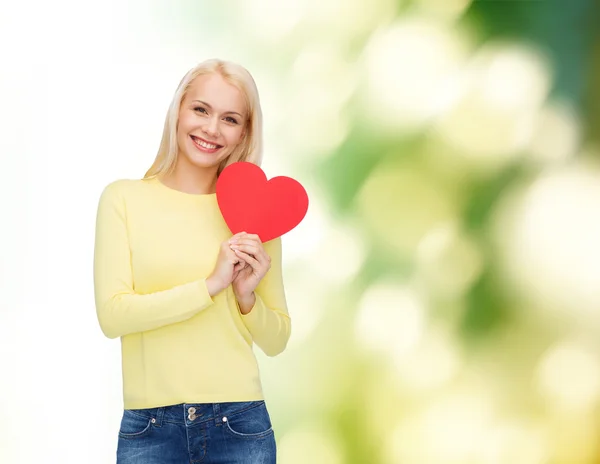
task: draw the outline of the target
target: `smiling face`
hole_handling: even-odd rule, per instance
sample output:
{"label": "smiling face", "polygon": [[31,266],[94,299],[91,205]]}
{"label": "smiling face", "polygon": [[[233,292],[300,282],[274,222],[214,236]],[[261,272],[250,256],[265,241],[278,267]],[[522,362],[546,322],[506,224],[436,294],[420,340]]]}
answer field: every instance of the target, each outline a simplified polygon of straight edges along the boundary
{"label": "smiling face", "polygon": [[178,169],[194,167],[217,170],[220,163],[229,156],[242,140],[248,117],[244,97],[241,91],[236,87],[224,80],[219,73],[198,76],[191,84],[180,106],[177,130],[177,140],[179,153],[177,159]]}

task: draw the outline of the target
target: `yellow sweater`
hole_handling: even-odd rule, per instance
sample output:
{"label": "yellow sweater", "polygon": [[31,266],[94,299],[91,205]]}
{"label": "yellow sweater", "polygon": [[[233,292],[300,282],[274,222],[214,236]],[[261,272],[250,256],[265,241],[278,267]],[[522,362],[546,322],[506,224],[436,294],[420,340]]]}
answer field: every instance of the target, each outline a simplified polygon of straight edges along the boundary
{"label": "yellow sweater", "polygon": [[231,286],[211,299],[205,281],[214,268],[220,244],[231,236],[219,209],[215,194],[193,195],[171,189],[156,179],[116,180],[106,187],[100,197],[97,215],[94,266],[95,300],[98,319],[103,333],[110,338],[121,337],[124,407],[128,409],[156,407],[181,403],[199,403],[261,400],[263,396],[258,366],[253,350],[253,342],[271,357],[283,351],[289,339],[291,327],[282,280],[281,238],[263,244],[272,261],[270,269],[255,291],[256,303],[248,315],[240,314]]}

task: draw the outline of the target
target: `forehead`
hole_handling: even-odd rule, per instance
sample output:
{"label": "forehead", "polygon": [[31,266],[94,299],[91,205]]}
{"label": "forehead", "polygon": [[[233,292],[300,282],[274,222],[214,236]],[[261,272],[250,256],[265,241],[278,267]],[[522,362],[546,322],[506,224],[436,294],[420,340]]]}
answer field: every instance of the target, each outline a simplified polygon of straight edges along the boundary
{"label": "forehead", "polygon": [[227,112],[232,111],[242,113],[245,108],[245,101],[242,93],[238,88],[224,80],[220,74],[213,73],[211,74],[198,76],[190,85],[186,97],[186,101],[200,100],[209,104],[215,110],[221,112]]}

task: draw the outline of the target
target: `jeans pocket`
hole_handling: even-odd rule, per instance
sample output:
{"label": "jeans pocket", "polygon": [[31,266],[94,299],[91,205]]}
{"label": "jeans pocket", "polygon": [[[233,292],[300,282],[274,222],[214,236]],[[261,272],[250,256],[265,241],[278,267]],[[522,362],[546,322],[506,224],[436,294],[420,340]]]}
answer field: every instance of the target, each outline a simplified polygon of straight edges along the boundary
{"label": "jeans pocket", "polygon": [[258,401],[256,406],[253,406],[238,413],[234,413],[223,418],[225,425],[225,429],[231,435],[240,438],[246,438],[255,439],[267,437],[274,434],[269,414],[264,401]]}
{"label": "jeans pocket", "polygon": [[140,438],[146,436],[152,429],[155,419],[146,412],[139,410],[124,410],[123,416],[121,422],[119,432],[119,437],[124,438]]}

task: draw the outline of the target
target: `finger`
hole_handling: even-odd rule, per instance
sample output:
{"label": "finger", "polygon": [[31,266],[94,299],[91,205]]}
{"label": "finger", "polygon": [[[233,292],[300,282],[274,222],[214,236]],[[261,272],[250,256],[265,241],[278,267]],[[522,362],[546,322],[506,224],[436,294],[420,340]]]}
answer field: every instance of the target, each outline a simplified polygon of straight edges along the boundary
{"label": "finger", "polygon": [[259,236],[256,234],[246,234],[246,237],[251,239],[252,240],[259,242],[257,243],[262,243]]}
{"label": "finger", "polygon": [[259,237],[255,235],[249,235],[247,234],[236,239],[236,242],[239,243],[254,244],[254,245],[262,247],[262,242],[261,242]]}
{"label": "finger", "polygon": [[239,232],[231,236],[228,242],[231,243],[237,242],[239,240],[243,237],[247,235],[246,232],[242,232],[244,231],[240,232]]}
{"label": "finger", "polygon": [[241,257],[235,253],[233,249],[229,249],[227,254],[230,254],[232,262],[235,266],[239,264],[245,267],[245,266],[249,264]]}
{"label": "finger", "polygon": [[[264,248],[259,240],[254,240],[242,239],[242,240],[232,245],[239,246],[241,250],[252,255],[257,259],[263,263],[270,266],[271,259]],[[243,246],[247,246],[245,245],[255,247],[254,249],[244,249]]]}
{"label": "finger", "polygon": [[240,251],[244,253],[259,262],[262,267],[270,268],[270,258],[264,251],[257,248],[257,247],[245,245],[233,245],[232,248],[233,251]]}
{"label": "finger", "polygon": [[238,249],[237,248],[234,252],[234,253],[246,262],[255,270],[260,270],[260,264],[258,260]]}
{"label": "finger", "polygon": [[227,249],[225,253],[225,257],[226,261],[235,266],[236,265],[240,262],[240,257],[234,253],[232,249]]}
{"label": "finger", "polygon": [[238,249],[246,253],[254,256],[258,255],[261,251],[258,247],[254,245],[244,244],[234,244],[230,245],[231,249],[235,251],[237,249]]}
{"label": "finger", "polygon": [[251,266],[252,270],[264,276],[270,270],[271,266],[270,257],[266,254],[266,260],[264,256],[257,257],[247,254],[240,250],[235,250],[236,254],[246,260],[247,260],[249,265]]}
{"label": "finger", "polygon": [[240,259],[235,265],[233,270],[234,274],[245,268],[247,264],[246,262]]}
{"label": "finger", "polygon": [[252,269],[249,265],[245,264],[244,265],[244,266],[232,273],[232,281],[233,281],[241,275],[245,273],[246,271],[246,269]]}
{"label": "finger", "polygon": [[245,262],[239,256],[235,254],[233,249],[228,246],[224,249],[227,261],[235,266],[236,265],[241,262]]}
{"label": "finger", "polygon": [[241,250],[254,255],[262,254],[266,256],[266,252],[260,241],[252,239],[245,238],[241,239],[230,245],[233,249],[235,245],[236,246],[249,246],[254,248],[252,250],[248,249],[243,249]]}

